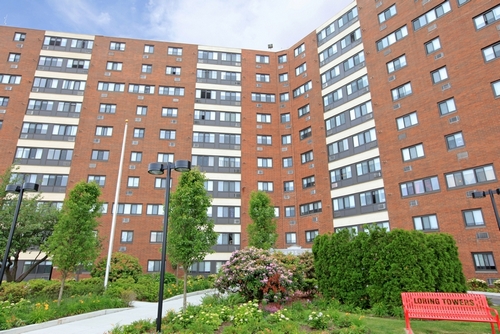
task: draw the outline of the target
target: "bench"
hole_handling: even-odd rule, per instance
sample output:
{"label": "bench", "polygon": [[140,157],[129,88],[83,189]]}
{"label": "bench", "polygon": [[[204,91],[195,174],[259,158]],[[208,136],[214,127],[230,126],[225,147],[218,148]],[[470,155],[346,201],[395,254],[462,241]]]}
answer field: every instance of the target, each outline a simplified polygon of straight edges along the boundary
{"label": "bench", "polygon": [[495,322],[500,331],[500,319],[496,310],[489,307],[485,295],[479,294],[457,293],[441,293],[419,292],[401,292],[406,324],[406,330],[408,334],[413,334],[410,325],[410,319],[421,319],[444,320],[458,321],[479,322],[491,323],[492,334],[495,334]]}

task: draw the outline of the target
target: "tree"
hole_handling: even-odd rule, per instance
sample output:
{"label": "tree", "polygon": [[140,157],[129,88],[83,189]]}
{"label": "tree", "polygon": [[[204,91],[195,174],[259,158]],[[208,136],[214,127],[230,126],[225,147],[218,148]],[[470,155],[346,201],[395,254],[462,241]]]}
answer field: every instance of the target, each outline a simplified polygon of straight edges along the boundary
{"label": "tree", "polygon": [[251,193],[250,202],[249,215],[252,220],[247,229],[249,240],[249,246],[251,246],[262,249],[267,250],[274,246],[278,237],[277,231],[277,225],[275,219],[274,207],[272,205],[270,197],[265,192],[259,191]]}
{"label": "tree", "polygon": [[[113,282],[121,278],[125,278],[132,277],[136,282],[143,271],[138,259],[131,255],[119,252],[117,252],[112,254],[111,261],[111,266],[108,281]],[[104,279],[105,277],[107,261],[107,257],[100,260],[97,264],[93,266],[90,276]]]}
{"label": "tree", "polygon": [[81,181],[70,192],[68,197],[64,202],[60,218],[47,242],[46,249],[52,259],[53,265],[58,267],[61,274],[61,285],[58,300],[58,304],[60,304],[64,288],[65,282],[69,274],[77,270],[79,266],[89,267],[96,259],[100,251],[100,245],[99,240],[95,233],[99,223],[96,218],[101,215],[102,202],[98,201],[101,191],[96,182],[88,183]]}
{"label": "tree", "polygon": [[[8,282],[16,281],[20,283],[37,265],[46,260],[48,256],[40,251],[40,247],[44,244],[51,233],[59,216],[59,211],[48,203],[40,204],[42,197],[41,193],[33,194],[26,194],[21,206],[18,217],[15,231],[12,241],[5,273],[5,277]],[[15,209],[17,203],[18,195],[11,194],[7,194],[5,189],[8,184],[20,184],[24,182],[13,175],[14,166],[10,166],[0,177],[0,221],[0,249],[2,249],[2,256],[6,247]],[[20,276],[16,277],[19,261],[20,254],[29,251],[39,252],[31,264]]]}
{"label": "tree", "polygon": [[167,248],[170,261],[174,264],[183,266],[184,270],[184,286],[183,307],[186,308],[187,278],[189,268],[195,263],[203,260],[207,254],[213,252],[212,248],[216,243],[219,234],[214,231],[214,222],[208,219],[207,210],[211,205],[211,201],[204,187],[205,177],[199,170],[194,169],[188,172],[182,173],[176,191],[171,195],[170,207],[168,241]]}

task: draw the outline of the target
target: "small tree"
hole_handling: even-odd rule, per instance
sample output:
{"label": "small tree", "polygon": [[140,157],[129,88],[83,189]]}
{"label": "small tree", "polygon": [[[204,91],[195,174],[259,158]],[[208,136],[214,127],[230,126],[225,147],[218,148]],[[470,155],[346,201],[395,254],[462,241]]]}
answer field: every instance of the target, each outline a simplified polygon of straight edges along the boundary
{"label": "small tree", "polygon": [[249,246],[267,250],[274,246],[278,237],[276,230],[277,226],[275,219],[274,207],[272,205],[270,198],[264,191],[251,192],[249,215],[252,220],[248,227]]}
{"label": "small tree", "polygon": [[101,193],[99,186],[95,182],[89,183],[82,181],[77,184],[70,192],[68,197],[64,202],[59,222],[55,226],[53,234],[48,239],[46,250],[51,256],[53,264],[58,267],[62,277],[58,300],[58,304],[60,304],[64,288],[65,282],[69,274],[77,270],[79,266],[89,267],[95,260],[99,254],[100,249],[100,244],[95,232],[99,224],[96,218],[101,215],[102,202],[98,201]]}
{"label": "small tree", "polygon": [[[126,278],[131,277],[137,282],[138,278],[142,273],[142,268],[137,258],[131,255],[119,252],[117,252],[112,254],[111,261],[111,266],[108,281],[113,282],[121,278]],[[91,277],[103,278],[104,280],[106,270],[107,258],[102,258],[97,264],[93,266],[91,273]]]}
{"label": "small tree", "polygon": [[170,216],[167,248],[171,263],[183,266],[184,270],[184,283],[183,304],[184,310],[186,307],[187,279],[188,271],[193,263],[202,261],[208,253],[213,252],[212,248],[216,243],[218,235],[214,230],[214,222],[208,219],[207,210],[211,202],[204,187],[205,177],[199,170],[194,169],[181,175],[177,189],[172,195],[170,203]]}

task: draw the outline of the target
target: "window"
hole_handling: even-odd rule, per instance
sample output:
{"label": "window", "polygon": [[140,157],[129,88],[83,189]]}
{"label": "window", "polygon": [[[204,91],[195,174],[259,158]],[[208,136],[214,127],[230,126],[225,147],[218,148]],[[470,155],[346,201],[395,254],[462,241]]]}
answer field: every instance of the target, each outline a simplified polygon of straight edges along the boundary
{"label": "window", "polygon": [[413,112],[411,113],[403,116],[396,119],[398,130],[401,130],[418,124],[417,112]]}
{"label": "window", "polygon": [[272,192],[273,190],[273,182],[267,182],[259,181],[258,184],[258,189],[259,191],[263,191]]}
{"label": "window", "polygon": [[298,116],[301,117],[305,115],[310,113],[310,107],[308,103],[307,105],[302,107],[298,109]]}
{"label": "window", "polygon": [[376,42],[378,52],[386,48],[400,40],[408,35],[408,30],[406,25],[405,25],[386,36],[380,40]]}
{"label": "window", "polygon": [[321,80],[322,84],[326,84],[333,80],[336,77],[340,75],[340,65],[338,65],[325,72],[321,75]]}
{"label": "window", "polygon": [[65,47],[67,44],[67,40],[66,38],[54,37],[46,36],[44,40],[44,45],[57,46]]}
{"label": "window", "polygon": [[420,29],[430,23],[434,21],[438,18],[451,11],[451,8],[449,0],[448,0],[446,1],[445,1],[441,4],[435,7],[429,11],[412,21],[414,30],[416,31]]}
{"label": "window", "polygon": [[145,129],[143,128],[134,128],[133,137],[136,138],[144,138],[145,133]]}
{"label": "window", "polygon": [[144,53],[146,53],[150,54],[154,53],[154,45],[145,45],[144,48]]}
{"label": "window", "polygon": [[106,176],[90,175],[88,177],[88,181],[86,182],[95,182],[101,187],[105,186]]}
{"label": "window", "polygon": [[285,181],[284,184],[284,191],[286,192],[290,192],[294,191],[294,182],[292,181]]}
{"label": "window", "polygon": [[193,142],[196,143],[196,142],[201,143],[215,143],[215,134],[211,133],[200,133],[197,132],[193,133]]}
{"label": "window", "polygon": [[445,115],[446,114],[455,112],[457,110],[456,107],[454,98],[451,98],[444,101],[438,103],[438,107],[441,115]]}
{"label": "window", "polygon": [[293,97],[295,98],[299,96],[312,89],[312,82],[310,81],[293,90]]}
{"label": "window", "polygon": [[221,100],[234,101],[241,101],[241,93],[237,92],[233,92],[221,91],[220,94],[220,98]]}
{"label": "window", "polygon": [[432,80],[434,84],[438,83],[447,79],[448,79],[448,76],[446,66],[431,72]]}
{"label": "window", "polygon": [[3,125],[3,120],[0,120],[0,129],[2,129]]}
{"label": "window", "polygon": [[366,75],[350,83],[346,86],[347,91],[347,95],[350,95],[354,93],[363,89],[364,88],[368,87],[368,78]]}
{"label": "window", "polygon": [[271,115],[269,114],[257,114],[257,122],[260,123],[271,123]]}
{"label": "window", "polygon": [[274,217],[276,218],[280,217],[280,208],[278,207],[274,207]]}
{"label": "window", "polygon": [[282,159],[282,164],[283,168],[289,168],[293,166],[293,161],[292,157],[286,157]]}
{"label": "window", "polygon": [[318,236],[319,233],[318,230],[314,230],[310,231],[307,231],[305,232],[306,236],[306,243],[312,243],[315,237]]}
{"label": "window", "polygon": [[272,158],[257,158],[257,163],[258,167],[267,168],[271,168],[273,164],[272,163]]}
{"label": "window", "polygon": [[348,138],[346,138],[333,143],[332,143],[327,146],[329,156],[330,155],[332,155],[347,151],[349,148],[349,142]]}
{"label": "window", "polygon": [[219,134],[219,143],[222,144],[232,144],[239,145],[241,142],[241,137],[240,135],[230,134]]}
{"label": "window", "polygon": [[288,92],[286,93],[281,93],[280,96],[280,102],[284,102],[289,101],[289,94]]}
{"label": "window", "polygon": [[91,159],[91,160],[95,160],[108,161],[109,159],[109,151],[101,150],[92,150]]}
{"label": "window", "polygon": [[132,231],[122,231],[121,234],[121,240],[120,238],[121,243],[131,243],[133,240],[133,236],[134,232]]}
{"label": "window", "polygon": [[23,33],[16,32],[14,35],[14,41],[25,41],[26,37],[26,35],[27,34]]}
{"label": "window", "polygon": [[161,267],[161,261],[159,260],[148,260],[147,269],[148,272],[159,272]]}
{"label": "window", "polygon": [[[219,120],[222,122],[238,122],[238,124],[241,120],[241,115],[240,113],[228,112],[219,112]],[[215,112],[211,112],[211,114],[215,115]],[[205,118],[208,119],[210,118]]]}
{"label": "window", "polygon": [[148,110],[148,107],[146,106],[137,106],[136,111],[136,115],[146,115]]}
{"label": "window", "polygon": [[103,82],[99,82],[98,85],[98,91],[108,91],[123,92],[125,87],[125,84],[121,83]]}
{"label": "window", "polygon": [[490,252],[487,252],[483,253],[472,253],[475,269],[476,271],[489,270],[496,270],[496,266],[494,261],[493,254]]}
{"label": "window", "polygon": [[341,100],[343,97],[342,87],[324,96],[323,97],[324,110],[333,108],[334,101],[335,102]]}
{"label": "window", "polygon": [[240,245],[240,233],[219,233],[217,241],[217,245]]}
{"label": "window", "polygon": [[184,96],[184,88],[182,87],[170,87],[160,86],[159,89],[159,94],[162,95],[180,96]]}
{"label": "window", "polygon": [[355,199],[354,195],[350,195],[342,197],[338,198],[334,198],[332,201],[333,205],[333,210],[336,211],[344,210],[349,209],[355,208],[356,204],[355,203]]}
{"label": "window", "polygon": [[295,206],[286,206],[284,207],[285,211],[285,217],[295,217]]}
{"label": "window", "polygon": [[481,226],[485,225],[485,224],[481,209],[475,209],[471,210],[466,210],[462,211],[465,223],[467,227],[477,226]]}
{"label": "window", "polygon": [[86,60],[73,59],[69,59],[67,62],[67,66],[68,68],[79,69],[89,69],[90,63],[90,61]]}
{"label": "window", "polygon": [[358,134],[353,136],[353,146],[356,147],[372,142],[373,142],[377,139],[376,136],[376,132],[374,128],[367,131]]}
{"label": "window", "polygon": [[272,136],[264,135],[257,135],[257,144],[266,145],[271,145],[272,143]]}
{"label": "window", "polygon": [[100,104],[99,111],[99,113],[110,113],[114,114],[116,111],[116,105],[114,104]]}
{"label": "window", "polygon": [[295,232],[289,232],[285,234],[286,244],[295,244],[297,243],[296,234]]}
{"label": "window", "polygon": [[391,90],[392,97],[393,101],[396,101],[403,98],[404,97],[409,95],[412,94],[412,90],[411,83],[409,82],[405,84],[395,88]]}
{"label": "window", "polygon": [[471,0],[457,0],[459,6],[460,6],[470,1]]}
{"label": "window", "polygon": [[413,217],[413,219],[415,230],[424,231],[434,230],[438,230],[439,229],[438,225],[437,216],[435,215],[427,215],[425,216]]}
{"label": "window", "polygon": [[11,62],[19,62],[20,60],[21,54],[13,53],[9,53],[8,61]]}
{"label": "window", "polygon": [[158,153],[157,158],[157,162],[174,162],[174,155],[169,153]]}
{"label": "window", "polygon": [[436,51],[441,49],[441,45],[439,37],[437,37],[425,43],[425,47],[427,55],[428,54],[430,54]]}
{"label": "window", "polygon": [[358,16],[358,11],[357,7],[355,7],[343,15],[342,16],[342,17],[338,19],[338,23],[339,27],[341,27],[343,26],[354,19]]}
{"label": "window", "polygon": [[261,55],[256,55],[256,62],[259,63],[264,63],[268,64],[269,62],[269,56]]}
{"label": "window", "polygon": [[290,114],[288,113],[284,113],[286,114],[281,114],[280,117],[281,123],[286,123],[290,122]]}
{"label": "window", "polygon": [[291,143],[292,139],[291,135],[282,135],[281,137],[282,141],[282,145],[292,144]]}
{"label": "window", "polygon": [[141,162],[142,160],[142,152],[136,152],[132,151],[131,153],[130,160],[132,162]]}
{"label": "window", "polygon": [[[241,81],[241,73],[239,72],[230,72],[222,71],[220,72],[221,80],[232,81]],[[241,83],[236,83],[239,84]]]}
{"label": "window", "polygon": [[160,132],[160,139],[175,140],[176,135],[176,131],[174,130],[165,130],[161,129]]}
{"label": "window", "polygon": [[128,187],[132,187],[136,188],[139,187],[139,177],[128,177],[128,181],[127,185]]}
{"label": "window", "polygon": [[283,73],[279,74],[279,82],[284,82],[288,81],[288,73]]}
{"label": "window", "polygon": [[169,108],[163,107],[162,110],[162,117],[177,117],[178,109],[176,108]]}
{"label": "window", "polygon": [[162,204],[148,204],[146,214],[149,215],[164,215],[164,205]]}
{"label": "window", "polygon": [[152,73],[152,65],[148,64],[143,64],[141,68],[141,72],[144,73]]}
{"label": "window", "polygon": [[378,15],[378,19],[380,24],[381,24],[390,18],[397,14],[396,5],[394,4],[388,8]]}
{"label": "window", "polygon": [[403,67],[407,66],[406,57],[407,56],[403,55],[387,63],[387,69],[389,74],[394,72],[398,70]]}
{"label": "window", "polygon": [[0,106],[4,107],[8,106],[9,101],[9,97],[4,97],[0,96]]}
{"label": "window", "polygon": [[304,63],[295,68],[295,72],[296,76],[300,75],[301,74],[307,70],[307,66],[306,63]]}
{"label": "window", "polygon": [[117,71],[121,71],[122,69],[123,63],[119,62],[107,62],[106,69],[108,70]]}
{"label": "window", "polygon": [[252,93],[252,101],[259,102],[275,102],[275,96],[274,94],[256,93]]}
{"label": "window", "polygon": [[167,66],[166,69],[166,74],[169,75],[180,75],[181,73],[181,67],[177,67]]}
{"label": "window", "polygon": [[352,178],[352,170],[351,166],[348,166],[340,168],[330,171],[330,181],[333,183]]}
{"label": "window", "polygon": [[114,127],[106,126],[97,126],[96,129],[95,135],[98,136],[112,136],[113,128]]}
{"label": "window", "polygon": [[294,56],[296,57],[300,54],[304,52],[305,52],[305,45],[304,43],[302,44],[296,48],[294,50]]}
{"label": "window", "polygon": [[338,44],[333,44],[333,45],[329,47],[319,54],[320,65],[322,66],[332,60],[333,60],[333,56],[338,52],[337,45]]}
{"label": "window", "polygon": [[125,43],[121,42],[110,42],[110,50],[124,51],[125,49]]}
{"label": "window", "polygon": [[465,146],[465,145],[462,132],[457,132],[459,133],[452,134],[445,137],[447,145],[447,147],[449,150]]}
{"label": "window", "polygon": [[302,140],[311,136],[312,135],[312,131],[311,127],[309,127],[305,129],[299,131],[299,135],[301,141]]}
{"label": "window", "polygon": [[343,49],[345,48],[356,41],[361,39],[361,31],[359,28],[349,34],[340,41],[341,47]]}
{"label": "window", "polygon": [[500,20],[500,5],[497,6],[485,12],[480,15],[473,18],[473,19],[476,29],[480,29],[488,25],[489,25],[498,20]]}
{"label": "window", "polygon": [[497,81],[492,83],[492,87],[494,92],[494,96],[496,97],[500,97],[500,81]]}
{"label": "window", "polygon": [[208,261],[203,261],[201,262],[197,262],[193,263],[189,269],[190,273],[191,272],[210,273],[211,271],[210,266],[211,268],[211,263]]}
{"label": "window", "polygon": [[400,184],[400,188],[402,196],[403,197],[413,196],[425,193],[434,192],[440,190],[438,178],[436,176],[412,181],[403,183]]}
{"label": "window", "polygon": [[[165,189],[166,187],[166,179],[164,178],[155,178],[155,188],[161,188]],[[171,182],[170,183],[171,185]]]}
{"label": "window", "polygon": [[270,80],[270,75],[268,74],[256,74],[256,81],[259,82],[269,82]]}
{"label": "window", "polygon": [[287,61],[287,55],[285,54],[281,55],[279,55],[278,58],[278,63],[286,63]]}
{"label": "window", "polygon": [[315,185],[315,177],[313,174],[312,176],[306,177],[302,179],[302,186],[305,190],[305,188],[314,187]]}
{"label": "window", "polygon": [[403,160],[404,162],[409,161],[423,157],[424,157],[424,153],[423,146],[422,144],[419,144],[405,148],[401,149]]}
{"label": "window", "polygon": [[[20,84],[21,80],[21,76],[10,75],[6,74],[0,74],[0,84]],[[35,78],[35,80],[38,79],[40,78]],[[34,87],[38,87],[36,86],[34,85]],[[55,80],[56,82],[58,81],[56,80]]]}
{"label": "window", "polygon": [[[349,58],[345,61],[343,62],[344,72],[346,72],[358,65],[364,62],[365,60],[364,52],[362,51]],[[337,72],[336,75],[339,75]],[[335,66],[334,69],[336,68]]]}
{"label": "window", "polygon": [[335,22],[332,22],[330,25],[323,29],[318,33],[317,34],[318,46],[322,44],[326,38],[335,32]]}
{"label": "window", "polygon": [[130,93],[149,94],[154,94],[155,90],[155,86],[153,85],[143,85],[133,84],[129,84],[129,87],[128,92]]}
{"label": "window", "polygon": [[313,152],[312,150],[301,154],[301,160],[302,164],[312,161],[313,161]]}
{"label": "window", "polygon": [[218,71],[212,70],[197,69],[197,78],[204,79],[212,79],[216,80],[217,79]]}
{"label": "window", "polygon": [[492,165],[489,165],[476,168],[454,172],[453,173],[445,174],[448,188],[452,188],[466,186],[478,183],[482,183],[496,180],[495,173]]}
{"label": "window", "polygon": [[240,218],[240,211],[241,211],[239,206],[236,207],[232,206],[221,206],[217,207],[217,217],[222,218]]}
{"label": "window", "polygon": [[168,55],[172,55],[181,56],[182,54],[183,49],[182,48],[174,47],[168,47],[167,55],[168,53]]}
{"label": "window", "polygon": [[15,155],[16,159],[35,159],[39,160],[43,157],[42,156],[44,150],[42,149],[32,148],[28,148],[18,147]]}
{"label": "window", "polygon": [[499,42],[495,44],[486,48],[482,49],[482,52],[486,62],[488,62],[497,58],[500,58],[500,42]]}
{"label": "window", "polygon": [[384,189],[377,189],[379,190],[374,190],[366,192],[359,194],[360,198],[360,206],[364,206],[381,203],[385,203],[386,202]]}
{"label": "window", "polygon": [[150,242],[153,243],[159,243],[163,241],[163,232],[159,231],[151,231],[150,234]]}
{"label": "window", "polygon": [[130,215],[128,214],[137,215],[141,215],[142,213],[142,204],[118,204],[118,214],[125,214]]}

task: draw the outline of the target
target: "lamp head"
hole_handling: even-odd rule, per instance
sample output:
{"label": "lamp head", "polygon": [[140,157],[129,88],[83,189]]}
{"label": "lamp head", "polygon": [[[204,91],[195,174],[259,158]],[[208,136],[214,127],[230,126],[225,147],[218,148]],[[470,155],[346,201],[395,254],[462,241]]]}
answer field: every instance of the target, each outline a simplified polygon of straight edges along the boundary
{"label": "lamp head", "polygon": [[186,172],[191,170],[191,162],[187,160],[177,160],[179,161],[175,161],[174,168],[176,171],[181,172]]}
{"label": "lamp head", "polygon": [[24,191],[29,192],[38,192],[39,188],[39,184],[35,183],[24,183],[23,186],[22,185]]}
{"label": "lamp head", "polygon": [[9,184],[8,186],[7,184],[5,191],[8,192],[15,192],[19,193],[21,190],[21,185],[13,184]]}
{"label": "lamp head", "polygon": [[484,198],[486,195],[487,194],[483,191],[473,191],[472,194],[472,196],[474,199],[479,198]]}
{"label": "lamp head", "polygon": [[163,163],[157,162],[153,162],[155,163],[150,163],[148,166],[148,173],[154,175],[160,175],[164,173],[164,167]]}

